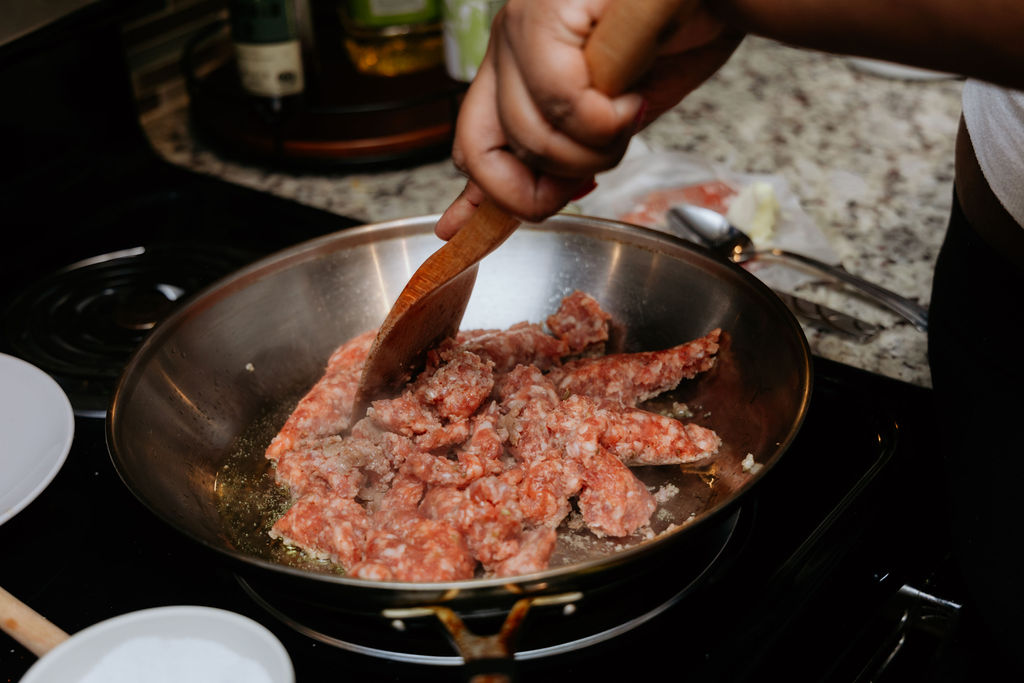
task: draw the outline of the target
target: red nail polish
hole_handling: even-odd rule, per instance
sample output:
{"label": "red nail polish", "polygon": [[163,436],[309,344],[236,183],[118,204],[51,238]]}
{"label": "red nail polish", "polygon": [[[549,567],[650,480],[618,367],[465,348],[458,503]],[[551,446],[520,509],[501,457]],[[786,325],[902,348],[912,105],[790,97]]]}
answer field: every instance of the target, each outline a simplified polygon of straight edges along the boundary
{"label": "red nail polish", "polygon": [[582,184],[577,193],[572,197],[572,201],[580,199],[594,190],[597,186],[596,181],[592,178]]}
{"label": "red nail polish", "polygon": [[633,129],[634,133],[640,131],[646,124],[646,116],[649,110],[647,99],[642,100],[641,104],[633,121]]}

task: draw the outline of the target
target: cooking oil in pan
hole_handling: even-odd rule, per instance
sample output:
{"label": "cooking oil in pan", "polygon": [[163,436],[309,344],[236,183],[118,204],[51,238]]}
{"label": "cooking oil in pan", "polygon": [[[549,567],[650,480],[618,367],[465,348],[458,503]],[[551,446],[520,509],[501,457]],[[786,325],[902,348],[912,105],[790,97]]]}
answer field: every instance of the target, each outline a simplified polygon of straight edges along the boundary
{"label": "cooking oil in pan", "polygon": [[300,550],[270,537],[269,532],[274,523],[287,511],[292,502],[289,491],[275,482],[272,463],[263,456],[268,445],[295,404],[294,402],[284,404],[253,423],[236,441],[235,447],[218,474],[214,489],[217,507],[230,542],[240,552],[280,564],[323,573],[344,573],[338,565],[311,557]]}

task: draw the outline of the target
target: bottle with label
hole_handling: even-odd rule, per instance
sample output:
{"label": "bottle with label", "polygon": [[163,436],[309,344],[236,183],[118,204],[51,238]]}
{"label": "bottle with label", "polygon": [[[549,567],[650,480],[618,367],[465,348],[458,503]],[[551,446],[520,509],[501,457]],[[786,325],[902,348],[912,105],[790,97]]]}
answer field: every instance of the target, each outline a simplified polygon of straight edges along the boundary
{"label": "bottle with label", "polygon": [[281,99],[301,94],[304,89],[304,76],[301,45],[293,0],[230,0],[229,7],[231,30],[242,87],[250,94],[268,99],[279,108]]}
{"label": "bottle with label", "polygon": [[444,61],[440,0],[341,0],[339,11],[344,32],[346,49],[353,63],[359,71],[373,75],[392,76],[415,72],[440,65]]}

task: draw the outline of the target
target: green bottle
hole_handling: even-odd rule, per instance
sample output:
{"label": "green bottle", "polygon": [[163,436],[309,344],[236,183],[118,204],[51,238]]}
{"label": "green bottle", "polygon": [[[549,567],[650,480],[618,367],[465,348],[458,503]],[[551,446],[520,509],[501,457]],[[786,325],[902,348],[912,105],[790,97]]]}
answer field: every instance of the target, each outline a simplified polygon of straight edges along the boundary
{"label": "green bottle", "polygon": [[241,82],[246,91],[257,96],[275,99],[300,94],[304,88],[304,75],[301,49],[294,7],[291,0],[230,0],[229,7],[231,30]]}

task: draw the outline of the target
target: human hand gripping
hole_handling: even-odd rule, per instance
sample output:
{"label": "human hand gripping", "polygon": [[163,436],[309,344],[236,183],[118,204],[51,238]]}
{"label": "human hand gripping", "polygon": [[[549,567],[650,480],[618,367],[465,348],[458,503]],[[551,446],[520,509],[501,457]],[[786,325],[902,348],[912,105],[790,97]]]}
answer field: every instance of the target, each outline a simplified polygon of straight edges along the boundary
{"label": "human hand gripping", "polygon": [[461,107],[452,155],[455,165],[469,177],[465,189],[443,215],[436,228],[437,235],[447,240],[460,228],[486,196],[515,217],[537,222],[560,210],[568,201],[592,188],[595,174],[614,167],[621,159],[631,136],[670,108],[709,77],[730,57],[742,35],[728,31],[701,3],[687,5],[662,34],[649,69],[623,94],[609,98],[595,83],[586,61],[585,46],[594,26],[609,4],[609,0],[510,0],[494,21],[487,53]]}

